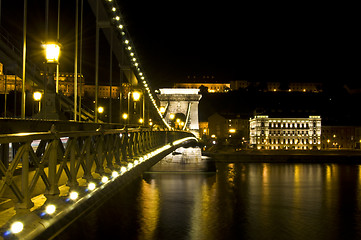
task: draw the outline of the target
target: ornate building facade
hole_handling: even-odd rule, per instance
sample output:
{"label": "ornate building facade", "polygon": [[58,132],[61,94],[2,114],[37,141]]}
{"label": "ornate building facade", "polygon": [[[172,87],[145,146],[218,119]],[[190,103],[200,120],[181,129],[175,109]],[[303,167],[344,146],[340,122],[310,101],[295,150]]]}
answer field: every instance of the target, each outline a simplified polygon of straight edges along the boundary
{"label": "ornate building facade", "polygon": [[314,149],[321,150],[321,116],[310,116],[307,118],[270,118],[266,115],[259,115],[250,120],[250,146],[257,149],[262,149],[275,150],[280,149],[293,150],[307,150]]}

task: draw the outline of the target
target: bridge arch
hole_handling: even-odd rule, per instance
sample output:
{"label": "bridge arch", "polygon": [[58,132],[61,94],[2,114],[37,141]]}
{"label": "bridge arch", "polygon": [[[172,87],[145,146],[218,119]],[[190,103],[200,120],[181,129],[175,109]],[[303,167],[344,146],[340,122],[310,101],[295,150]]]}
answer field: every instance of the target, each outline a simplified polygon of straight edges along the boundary
{"label": "bridge arch", "polygon": [[199,135],[198,105],[200,100],[202,96],[199,92],[199,89],[172,88],[161,88],[158,97],[160,100],[160,106],[165,107],[164,118],[169,124],[174,126],[174,120],[176,120],[173,116],[182,114],[185,116],[183,129],[187,128],[194,134],[198,137]]}

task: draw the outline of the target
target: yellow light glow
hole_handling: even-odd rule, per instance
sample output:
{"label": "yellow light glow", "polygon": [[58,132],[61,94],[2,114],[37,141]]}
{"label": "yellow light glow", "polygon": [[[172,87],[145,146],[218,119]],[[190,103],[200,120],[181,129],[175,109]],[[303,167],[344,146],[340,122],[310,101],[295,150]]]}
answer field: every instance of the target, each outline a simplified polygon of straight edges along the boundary
{"label": "yellow light glow", "polygon": [[101,106],[99,107],[98,108],[98,113],[103,113],[104,112],[104,108]]}
{"label": "yellow light glow", "polygon": [[109,180],[107,176],[103,176],[101,180],[102,182],[103,183],[109,182],[107,181]]}
{"label": "yellow light glow", "polygon": [[112,177],[115,178],[119,176],[118,172],[114,171],[112,173]]}
{"label": "yellow light glow", "polygon": [[140,118],[139,121],[139,123],[143,123],[144,122],[143,118]]}
{"label": "yellow light glow", "polygon": [[88,184],[88,189],[92,191],[93,190],[96,188],[96,184],[91,182],[91,183]]}
{"label": "yellow light glow", "polygon": [[60,46],[58,44],[54,43],[47,43],[49,44],[45,44],[46,59],[48,63],[57,63],[59,58],[60,52]]}
{"label": "yellow light glow", "polygon": [[76,200],[78,197],[79,196],[77,192],[74,191],[70,193],[69,198],[72,200]]}
{"label": "yellow light glow", "polygon": [[213,134],[212,133],[211,138],[216,138],[216,136],[217,135]]}
{"label": "yellow light glow", "polygon": [[22,231],[24,226],[23,223],[22,223],[18,221],[16,222],[15,222],[12,224],[10,230],[11,228],[11,232],[15,234],[20,232]]}
{"label": "yellow light glow", "polygon": [[33,99],[36,101],[40,101],[42,98],[42,93],[38,91],[37,91],[33,93]]}
{"label": "yellow light glow", "polygon": [[138,92],[133,92],[132,95],[133,100],[135,101],[139,101],[141,94]]}
{"label": "yellow light glow", "polygon": [[174,114],[170,114],[169,117],[172,121],[175,117],[175,115]]}
{"label": "yellow light glow", "polygon": [[162,114],[165,113],[165,109],[166,111],[165,107],[161,106],[159,110],[161,114],[162,112]]}
{"label": "yellow light glow", "polygon": [[177,121],[175,122],[180,123],[181,120],[179,118],[175,120]]}
{"label": "yellow light glow", "polygon": [[234,128],[230,129],[229,128],[229,133],[235,133],[236,131],[236,129],[232,129]]}
{"label": "yellow light glow", "polygon": [[51,215],[52,214],[56,211],[56,209],[55,205],[51,204],[47,206],[45,210],[46,213]]}
{"label": "yellow light glow", "polygon": [[124,119],[128,119],[128,114],[127,113],[123,113],[122,118]]}

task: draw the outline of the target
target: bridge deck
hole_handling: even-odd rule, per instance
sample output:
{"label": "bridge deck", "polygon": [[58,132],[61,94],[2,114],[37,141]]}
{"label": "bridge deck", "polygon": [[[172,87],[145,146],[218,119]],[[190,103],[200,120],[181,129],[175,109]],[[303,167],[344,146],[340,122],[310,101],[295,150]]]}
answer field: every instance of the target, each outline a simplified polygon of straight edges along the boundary
{"label": "bridge deck", "polygon": [[[91,207],[101,203],[105,198],[109,197],[118,189],[124,186],[130,181],[139,176],[162,158],[180,146],[196,139],[192,134],[184,132],[131,130],[125,129],[121,130],[111,129],[107,130],[66,132],[45,132],[26,134],[14,134],[0,135],[0,145],[6,147],[8,143],[19,143],[14,159],[6,159],[2,154],[0,163],[2,178],[0,182],[0,192],[2,199],[0,205],[0,234],[5,238],[14,234],[21,239],[31,239],[37,236],[48,238],[60,229],[69,224]],[[21,222],[23,228],[21,232],[16,234],[9,231],[13,222]],[[50,204],[56,206],[56,214],[45,214],[45,208]],[[30,143],[36,139],[40,139],[39,150],[33,150]],[[58,144],[63,136],[68,136],[64,144],[64,149],[60,151],[62,144]],[[70,200],[73,191],[77,192],[80,197],[75,200]],[[35,165],[29,171],[29,161],[25,161],[29,156]],[[75,141],[81,141],[80,147],[75,147]],[[90,183],[95,184],[95,190],[90,190]],[[80,150],[88,148],[87,153]],[[50,157],[49,152],[53,152],[53,158]],[[96,150],[105,152],[101,154]],[[116,140],[111,136],[117,136]],[[72,180],[72,176],[77,178]]]}

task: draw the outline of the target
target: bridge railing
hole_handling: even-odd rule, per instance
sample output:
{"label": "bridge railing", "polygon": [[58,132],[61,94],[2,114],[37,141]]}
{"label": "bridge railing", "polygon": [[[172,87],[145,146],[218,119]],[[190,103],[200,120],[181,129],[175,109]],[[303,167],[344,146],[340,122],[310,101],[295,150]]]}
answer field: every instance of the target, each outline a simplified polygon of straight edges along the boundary
{"label": "bridge railing", "polygon": [[67,184],[72,189],[79,187],[78,179],[82,178],[89,182],[94,181],[94,174],[105,175],[110,174],[114,170],[119,171],[121,167],[133,162],[140,156],[145,154],[153,149],[161,147],[178,139],[193,136],[191,133],[178,131],[154,131],[147,129],[115,129],[105,130],[101,128],[95,131],[57,132],[54,126],[49,132],[6,134],[0,135],[0,198],[9,198],[14,200],[17,208],[31,208],[33,204],[31,198],[37,195],[56,196],[60,194],[59,185]]}

